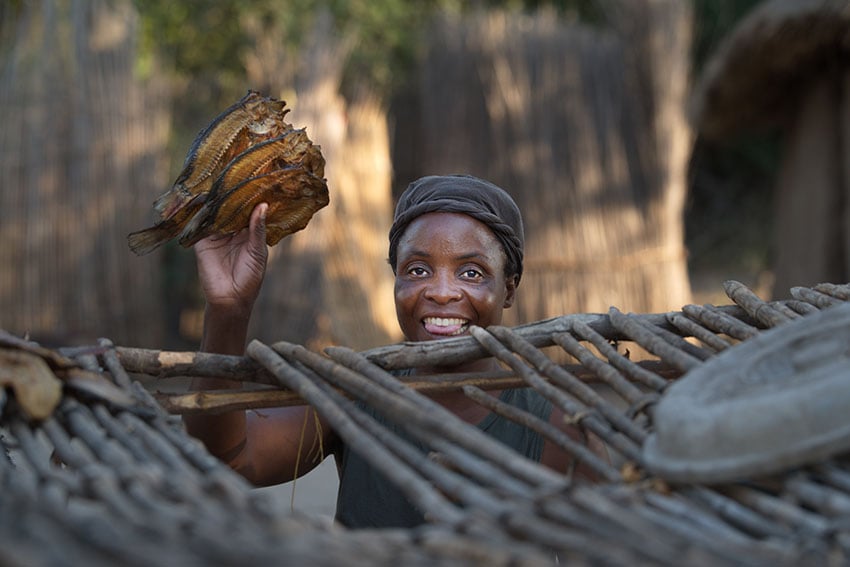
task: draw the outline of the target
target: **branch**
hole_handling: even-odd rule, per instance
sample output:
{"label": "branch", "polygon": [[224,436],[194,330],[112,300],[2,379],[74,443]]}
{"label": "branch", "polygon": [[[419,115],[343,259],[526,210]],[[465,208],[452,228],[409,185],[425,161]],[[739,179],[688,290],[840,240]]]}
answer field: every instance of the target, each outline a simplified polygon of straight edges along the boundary
{"label": "branch", "polygon": [[[216,414],[228,412],[304,405],[308,403],[296,393],[286,388],[266,388],[249,390],[214,390],[179,393],[156,392],[153,397],[168,413],[185,415],[200,414]],[[470,385],[485,390],[497,390],[522,387],[527,387],[526,382],[509,369],[501,372],[444,374],[399,377],[400,381],[410,388],[426,395],[432,395],[461,390]],[[657,361],[644,361],[637,364],[667,379],[676,378],[682,373]],[[563,365],[563,368],[585,382],[596,382],[599,378],[580,365]]]}

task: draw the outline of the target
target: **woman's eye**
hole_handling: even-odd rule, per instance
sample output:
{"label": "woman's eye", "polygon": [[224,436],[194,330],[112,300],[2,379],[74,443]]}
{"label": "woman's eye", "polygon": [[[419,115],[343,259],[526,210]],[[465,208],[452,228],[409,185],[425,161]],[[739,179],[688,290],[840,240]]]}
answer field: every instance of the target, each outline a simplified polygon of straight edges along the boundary
{"label": "woman's eye", "polygon": [[408,269],[408,274],[409,274],[413,276],[421,276],[427,274],[426,270],[422,267],[418,266],[415,266]]}
{"label": "woman's eye", "polygon": [[465,270],[462,273],[463,277],[470,279],[473,279],[478,278],[482,276],[481,272],[475,269],[470,268]]}

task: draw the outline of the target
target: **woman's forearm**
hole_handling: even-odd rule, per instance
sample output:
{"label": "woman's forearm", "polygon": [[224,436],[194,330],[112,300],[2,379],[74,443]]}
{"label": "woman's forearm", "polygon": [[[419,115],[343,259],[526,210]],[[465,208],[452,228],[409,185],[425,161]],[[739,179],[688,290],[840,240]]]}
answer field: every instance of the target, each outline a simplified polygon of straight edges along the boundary
{"label": "woman's forearm", "polygon": [[[184,422],[189,434],[201,440],[207,448],[209,452],[238,469],[239,464],[238,459],[242,454],[246,441],[246,418],[244,410],[216,415],[204,415],[184,416]],[[201,351],[221,354],[240,355],[244,354],[250,313],[243,310],[214,308],[207,306],[204,317],[204,332],[201,345]],[[240,382],[221,379],[196,378],[191,381],[191,388],[198,391],[222,389],[236,389],[242,387]]]}

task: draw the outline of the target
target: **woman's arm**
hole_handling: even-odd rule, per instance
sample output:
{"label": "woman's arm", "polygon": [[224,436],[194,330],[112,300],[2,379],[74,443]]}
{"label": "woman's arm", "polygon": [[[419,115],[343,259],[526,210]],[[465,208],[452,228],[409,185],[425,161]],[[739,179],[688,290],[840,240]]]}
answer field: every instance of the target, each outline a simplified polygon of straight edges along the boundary
{"label": "woman's arm", "polygon": [[[610,463],[610,457],[604,443],[594,434],[590,432],[584,433],[577,427],[569,424],[566,415],[562,409],[556,406],[551,411],[549,423],[561,430],[578,443],[586,445],[589,450],[606,462]],[[570,469],[575,461],[575,456],[548,440],[544,443],[544,449],[541,458],[541,463],[556,471],[564,473]],[[590,467],[579,463],[574,473],[579,477],[594,481],[601,480],[600,476]]]}
{"label": "woman's arm", "polygon": [[[246,412],[240,411],[217,415],[196,415],[183,417],[188,432],[203,442],[209,451],[256,485],[268,485],[287,481],[314,468],[325,455],[307,454],[317,437],[321,435],[324,448],[331,442],[331,430],[317,419],[312,409],[305,406]],[[253,211],[249,228],[231,237],[204,239],[195,246],[199,277],[206,301],[201,351],[237,355],[244,354],[250,316],[264,277],[268,252],[265,240],[265,216],[268,206],[262,203]],[[191,385],[196,390],[233,389],[241,387],[241,383],[229,380],[196,378]],[[302,447],[300,460],[298,447]]]}

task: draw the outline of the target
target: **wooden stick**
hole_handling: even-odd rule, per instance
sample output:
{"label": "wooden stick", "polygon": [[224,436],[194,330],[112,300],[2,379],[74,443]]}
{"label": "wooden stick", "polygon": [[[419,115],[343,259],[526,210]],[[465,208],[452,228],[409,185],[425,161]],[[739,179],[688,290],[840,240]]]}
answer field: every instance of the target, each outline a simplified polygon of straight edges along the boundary
{"label": "wooden stick", "polygon": [[827,294],[839,299],[847,301],[850,300],[850,284],[843,284],[821,283],[812,287],[816,291]]}
{"label": "wooden stick", "polygon": [[545,376],[556,386],[573,396],[588,407],[597,411],[609,421],[615,428],[624,433],[636,442],[641,443],[645,440],[646,432],[634,424],[625,414],[603,398],[597,391],[577,379],[554,364],[539,350],[515,335],[506,327],[492,326],[490,331],[497,339],[534,365],[541,376]]}
{"label": "wooden stick", "polygon": [[[275,387],[262,389],[193,391],[173,393],[155,392],[153,396],[157,403],[170,413],[186,415],[204,413],[216,414],[232,411],[305,405],[306,401],[296,393],[286,388]],[[426,395],[431,395],[461,390],[466,386],[472,386],[487,390],[497,390],[527,386],[526,382],[511,371],[404,376],[396,378],[411,389]],[[228,374],[236,368],[248,368],[241,357],[203,353],[205,360],[199,366],[181,363],[180,372],[190,376],[197,376],[204,371],[214,371],[213,377],[224,377],[238,381],[249,382],[259,373],[256,368],[247,374]],[[633,363],[646,372],[671,379],[678,377],[682,373],[661,362],[648,360]],[[599,376],[582,365],[562,365],[563,369],[581,380],[591,383],[599,380]],[[124,348],[124,353],[134,350],[126,359],[137,362],[157,360],[159,351]],[[223,366],[217,370],[214,363],[220,358]],[[174,377],[170,371],[165,371],[169,377]],[[262,370],[262,374],[269,375],[268,371]],[[156,370],[146,366],[144,370]],[[194,353],[174,353],[190,355]],[[135,368],[136,373],[143,369]],[[180,357],[161,357],[176,359]]]}
{"label": "wooden stick", "polygon": [[[157,392],[152,395],[160,407],[172,414],[182,415],[205,414],[218,414],[227,412],[307,405],[306,401],[298,394],[288,389],[275,388],[259,390],[224,390],[194,391],[182,393],[171,393]],[[503,378],[476,378],[442,383],[425,381],[402,381],[409,387],[425,395],[460,390],[467,386],[479,387],[486,390],[497,390],[528,386],[525,382],[513,376]]]}
{"label": "wooden stick", "polygon": [[793,299],[791,300],[783,300],[781,303],[791,310],[799,315],[805,316],[806,315],[818,312],[818,308],[811,304],[800,300]]}
{"label": "wooden stick", "polygon": [[850,513],[850,498],[842,492],[817,482],[808,475],[798,472],[788,478],[785,485],[788,494],[800,503],[817,512],[828,517],[847,517]]}
{"label": "wooden stick", "polygon": [[[401,343],[364,351],[363,355],[376,364],[386,369],[394,369],[441,364],[452,364],[465,362],[486,356],[486,350],[469,336],[419,343]],[[555,333],[570,331],[576,323],[584,324],[608,340],[631,340],[613,325],[608,314],[570,314],[543,321],[512,327],[513,331],[536,347],[552,346],[551,336]],[[632,315],[647,324],[674,331],[678,330],[669,323],[666,313]],[[732,318],[749,318],[748,314],[736,304],[717,308],[722,313]]]}
{"label": "wooden stick", "polygon": [[723,283],[723,286],[726,293],[734,302],[742,307],[753,317],[768,327],[774,327],[788,321],[788,317],[773,307],[768,303],[762,300],[745,285],[737,281],[730,280]]}
{"label": "wooden stick", "polygon": [[[278,384],[267,372],[247,357],[197,352],[177,352],[116,346],[115,351],[121,364],[128,372],[148,375],[159,378],[182,376],[198,376],[245,380],[248,375],[253,382],[274,385]],[[360,354],[384,369],[398,369],[432,365],[436,362],[443,364],[459,363],[487,356],[486,351],[472,337],[458,337],[429,342],[401,343],[370,349]],[[573,314],[515,327],[513,331],[536,347],[552,345],[551,335],[560,332],[569,332],[575,324],[587,326],[607,340],[628,340],[626,336],[612,324],[607,314]],[[679,330],[668,321],[668,314],[642,314],[633,316],[648,324],[672,331]],[[732,319],[739,317],[749,318],[747,313],[737,305],[714,308]]]}
{"label": "wooden stick", "polygon": [[286,389],[243,390],[223,390],[193,391],[185,393],[165,393],[159,392],[152,394],[158,404],[171,414],[189,415],[204,414],[219,414],[234,411],[257,410],[278,407],[285,407],[303,405],[308,404],[301,396],[291,390]]}
{"label": "wooden stick", "polygon": [[183,352],[123,347],[118,346],[115,351],[122,366],[130,373],[143,374],[160,379],[164,378],[190,376],[197,377],[219,378],[273,385],[279,385],[279,382],[264,369],[248,357],[200,352]]}
{"label": "wooden stick", "polygon": [[731,343],[722,338],[691,319],[679,313],[668,315],[668,320],[683,333],[695,337],[708,347],[712,349],[716,352],[720,352],[731,346]]}
{"label": "wooden stick", "polygon": [[647,327],[660,337],[678,349],[704,362],[716,353],[710,350],[687,341],[680,333],[674,332],[658,327]]}
{"label": "wooden stick", "polygon": [[816,536],[825,534],[830,528],[830,522],[825,518],[808,511],[788,500],[770,495],[764,492],[745,486],[730,486],[724,490],[729,496],[759,513],[766,515],[778,522],[791,526],[799,533],[807,533]]}
{"label": "wooden stick", "polygon": [[[496,464],[515,477],[532,486],[562,486],[565,480],[549,469],[531,461],[514,459],[515,453],[477,428],[467,428],[462,420],[442,406],[405,388],[403,384],[387,372],[371,364],[361,355],[353,351],[348,351],[346,364],[364,373],[360,374],[308,350],[302,346],[280,341],[272,347],[285,356],[299,361],[338,387],[343,387],[358,398],[380,409],[382,413],[395,422],[412,431],[418,429],[427,432],[427,441],[440,450],[436,443],[444,440],[451,442],[491,463]],[[337,357],[344,358],[346,349],[337,348]]]}
{"label": "wooden stick", "polygon": [[810,303],[815,306],[822,309],[843,303],[842,301],[822,292],[803,287],[791,287],[790,292],[793,298]]}
{"label": "wooden stick", "polygon": [[[795,320],[800,318],[801,314],[796,311],[789,306],[790,301],[786,300],[782,301],[777,300],[768,302],[769,305],[783,315],[789,320]],[[813,309],[813,311],[817,311],[817,309]]]}
{"label": "wooden stick", "polygon": [[[568,353],[573,356],[584,366],[596,374],[606,384],[629,403],[633,405],[643,398],[644,392],[635,386],[613,367],[600,359],[588,348],[577,340],[569,333],[560,333],[553,336],[554,341]],[[569,374],[577,377],[573,372]]]}
{"label": "wooden stick", "polygon": [[[433,483],[453,500],[461,502],[468,506],[473,506],[485,511],[492,517],[497,517],[514,508],[522,505],[516,501],[507,501],[502,493],[496,496],[485,488],[489,479],[485,478],[476,483],[474,474],[471,479],[440,463],[394,432],[380,424],[358,408],[346,406],[342,394],[325,382],[317,381],[317,385],[327,396],[341,407],[345,407],[351,419],[405,462]],[[495,533],[478,535],[492,537],[500,537]],[[391,466],[391,463],[381,463],[385,466]]]}
{"label": "wooden stick", "polygon": [[793,533],[786,525],[772,521],[759,514],[735,500],[710,488],[701,486],[691,486],[681,488],[682,494],[707,507],[732,524],[758,536],[764,538],[770,537],[778,541],[786,540],[792,537]]}
{"label": "wooden stick", "polygon": [[672,558],[676,557],[675,535],[671,534],[662,539],[657,537],[656,527],[650,522],[643,520],[637,513],[637,506],[627,506],[603,493],[597,493],[582,485],[577,485],[571,490],[569,499],[560,499],[544,502],[544,507],[548,515],[555,517],[563,516],[571,523],[581,524],[586,521],[591,526],[600,526],[595,530],[610,538],[614,534],[633,550],[645,555],[653,563],[658,562],[662,564],[669,563]]}
{"label": "wooden stick", "polygon": [[[125,347],[116,347],[119,361],[128,372],[144,375],[156,379],[183,377],[223,378],[237,381],[279,386],[270,373],[248,357],[198,352],[181,352]],[[512,371],[481,373],[452,373],[418,376],[413,379],[401,376],[400,380],[417,390],[440,392],[456,390],[465,385],[472,385],[487,389],[488,382],[505,380],[517,385],[522,383]],[[682,373],[663,362],[649,360],[636,363],[652,372],[673,379]],[[562,367],[581,379],[590,382],[597,379],[596,375],[580,365],[567,365]],[[499,384],[496,390],[504,385]]]}
{"label": "wooden stick", "polygon": [[129,388],[132,381],[116,355],[112,341],[105,338],[98,339],[98,345],[106,350],[100,355],[106,367],[109,371],[117,385],[123,388]]}
{"label": "wooden stick", "polygon": [[463,389],[465,395],[492,412],[518,423],[540,434],[571,454],[578,460],[586,464],[607,481],[612,482],[617,482],[622,480],[620,473],[612,466],[603,460],[591,451],[583,444],[576,441],[559,429],[530,413],[503,402],[481,390],[472,386],[468,386]]}
{"label": "wooden stick", "polygon": [[509,365],[524,378],[529,385],[564,410],[566,414],[574,418],[581,416],[580,424],[599,436],[613,448],[635,462],[642,463],[642,458],[639,446],[629,439],[615,431],[608,422],[595,411],[591,410],[585,405],[577,401],[543,379],[539,373],[524,363],[504,346],[492,335],[487,331],[479,327],[471,326],[470,333],[490,352],[497,358]]}
{"label": "wooden stick", "polygon": [[[632,361],[627,357],[619,353],[616,348],[612,347],[606,338],[598,333],[589,326],[577,321],[574,325],[574,331],[579,337],[591,343],[601,354],[607,358],[610,364],[630,378],[657,391],[662,391],[668,384],[662,377],[661,373],[647,370],[642,363]],[[669,378],[681,376],[681,371],[676,370],[676,376],[665,376]]]}
{"label": "wooden stick", "polygon": [[759,334],[759,330],[755,327],[743,322],[736,318],[730,316],[713,306],[709,305],[700,306],[696,305],[687,305],[683,307],[683,312],[689,317],[699,322],[714,331],[725,334],[741,341],[751,338]]}
{"label": "wooden stick", "polygon": [[[401,461],[354,422],[339,405],[325,396],[321,389],[268,346],[254,340],[249,345],[247,351],[250,356],[260,362],[282,382],[298,392],[322,413],[336,433],[366,460],[385,474],[394,483],[402,489],[409,498],[423,510],[445,524],[457,526],[463,519],[465,514],[441,495],[417,472]],[[395,466],[387,467],[381,463],[393,462]]]}
{"label": "wooden stick", "polygon": [[703,361],[684,352],[668,342],[653,331],[651,327],[643,324],[643,320],[624,314],[612,306],[609,311],[612,322],[633,340],[652,353],[683,371],[698,367]]}

